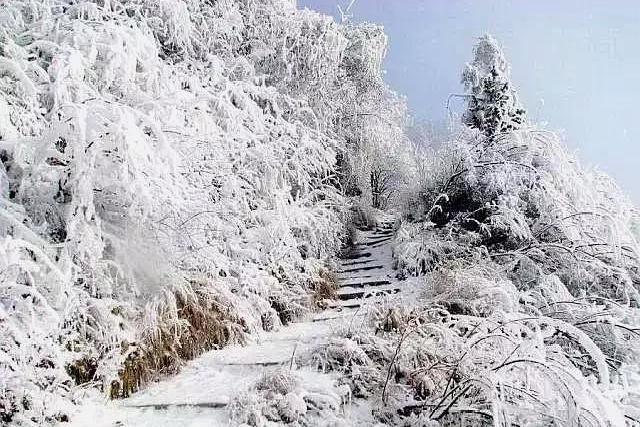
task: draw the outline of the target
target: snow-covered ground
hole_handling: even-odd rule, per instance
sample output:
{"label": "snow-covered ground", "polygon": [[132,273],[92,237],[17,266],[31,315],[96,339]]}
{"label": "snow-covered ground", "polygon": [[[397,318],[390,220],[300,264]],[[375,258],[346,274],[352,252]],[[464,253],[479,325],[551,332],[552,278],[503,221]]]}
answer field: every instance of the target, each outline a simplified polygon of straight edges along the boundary
{"label": "snow-covered ground", "polygon": [[[257,335],[245,346],[234,345],[220,350],[209,352],[186,364],[179,374],[155,383],[130,398],[116,401],[106,401],[96,396],[89,397],[72,418],[71,425],[99,427],[114,426],[212,426],[229,424],[227,404],[265,374],[282,369],[294,369],[303,382],[306,389],[322,393],[334,387],[336,376],[332,373],[324,373],[303,364],[298,359],[342,329],[356,327],[367,318],[366,314],[380,304],[382,299],[401,299],[409,294],[401,292],[403,283],[398,281],[392,268],[391,240],[393,233],[391,216],[380,227],[371,231],[359,231],[355,246],[345,253],[339,264],[338,279],[340,300],[332,303],[327,310],[310,315],[303,321],[283,327],[278,330]],[[371,402],[346,402],[342,409],[348,422],[364,425],[371,421],[368,406]]]}
{"label": "snow-covered ground", "polygon": [[[444,142],[412,137],[406,129],[412,121],[406,102],[385,84],[383,68],[388,39],[382,27],[371,23],[339,22],[286,0],[230,1],[173,0],[0,0],[0,423],[22,427],[64,424],[91,426],[271,424],[333,425],[487,425],[596,425],[605,427],[640,424],[640,213],[614,182],[598,171],[583,167],[564,147],[561,137],[529,120],[511,82],[510,67],[498,42],[488,35],[480,38],[462,75],[466,108]],[[402,225],[382,218],[377,231],[359,232],[335,268],[326,264],[340,251],[352,224],[370,224],[381,209],[393,207]],[[332,269],[340,286],[325,310],[308,313],[310,303],[335,291]]]}

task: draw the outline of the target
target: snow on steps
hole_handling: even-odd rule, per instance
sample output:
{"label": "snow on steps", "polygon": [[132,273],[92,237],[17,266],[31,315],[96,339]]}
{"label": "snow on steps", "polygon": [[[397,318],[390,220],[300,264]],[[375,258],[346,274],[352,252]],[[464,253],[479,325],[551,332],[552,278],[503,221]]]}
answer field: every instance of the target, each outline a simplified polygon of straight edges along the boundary
{"label": "snow on steps", "polygon": [[[341,263],[341,269],[338,273],[339,284],[340,288],[338,292],[339,301],[333,302],[330,307],[337,309],[359,308],[369,299],[375,301],[401,291],[391,267],[391,248],[390,244],[393,234],[393,223],[391,217],[388,221],[378,226],[376,230],[361,232],[356,245],[348,251],[343,260],[349,260]],[[365,257],[370,262],[354,265],[354,260],[360,260]]]}
{"label": "snow on steps", "polygon": [[[245,346],[233,345],[220,350],[209,352],[190,362],[177,375],[151,385],[128,399],[104,402],[93,400],[84,405],[71,421],[70,426],[115,427],[223,426],[229,424],[226,407],[231,399],[261,377],[264,373],[290,366],[297,369],[295,356],[306,352],[325,341],[336,331],[364,320],[369,308],[374,307],[386,298],[401,297],[402,283],[397,280],[391,267],[391,239],[393,235],[392,217],[387,222],[370,231],[360,231],[357,240],[357,244],[347,252],[341,261],[337,274],[339,288],[338,292],[339,300],[331,303],[328,309],[303,322],[295,323],[274,332],[263,333],[253,338],[253,342]],[[336,379],[333,375],[302,367],[296,370],[310,387],[327,388]],[[359,410],[353,410],[353,416],[358,418]]]}
{"label": "snow on steps", "polygon": [[338,271],[338,274],[350,273],[354,273],[359,272],[372,270],[376,269],[380,269],[385,268],[381,265],[369,265],[371,266],[366,266],[350,268],[345,269]]}

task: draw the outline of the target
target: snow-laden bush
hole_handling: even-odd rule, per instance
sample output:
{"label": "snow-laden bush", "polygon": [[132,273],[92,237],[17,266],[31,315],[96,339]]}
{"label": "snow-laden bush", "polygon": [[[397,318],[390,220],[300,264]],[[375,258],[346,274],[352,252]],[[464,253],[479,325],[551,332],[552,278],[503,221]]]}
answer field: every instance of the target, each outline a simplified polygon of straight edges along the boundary
{"label": "snow-laden bush", "polygon": [[448,230],[441,234],[440,230],[426,232],[432,228],[421,223],[404,222],[400,227],[394,238],[393,265],[400,277],[424,275],[432,271],[441,265],[445,265],[466,258],[476,258],[482,256],[482,248],[477,247],[478,236],[462,233],[453,233]]}
{"label": "snow-laden bush", "polygon": [[[442,352],[419,360],[412,369],[427,373],[423,381],[429,392],[405,407],[406,413],[429,411],[430,417],[456,425],[463,422],[498,424],[542,425],[554,418],[556,423],[569,425],[574,419],[590,425],[623,425],[638,419],[636,406],[640,391],[635,374],[640,368],[640,305],[638,301],[638,244],[633,229],[637,215],[627,198],[606,176],[581,167],[561,146],[555,135],[531,129],[497,136],[490,144],[483,138],[466,135],[441,150],[442,160],[429,160],[434,169],[414,206],[421,206],[412,217],[423,221],[404,224],[397,236],[394,257],[403,274],[424,275],[425,298],[448,320],[434,332],[437,342],[420,343],[421,348],[440,348]],[[480,351],[465,371],[451,355],[477,352],[476,339],[493,343]],[[447,365],[444,383],[437,377],[439,364]],[[484,272],[477,266],[487,264],[490,268]],[[452,151],[458,153],[459,161],[449,155]],[[460,325],[462,333],[450,335]]]}
{"label": "snow-laden bush", "polygon": [[[372,400],[382,399],[383,404],[373,414],[383,425],[526,425],[530,426],[565,425],[625,426],[625,421],[637,418],[636,404],[639,398],[636,369],[629,365],[617,370],[611,370],[612,359],[597,341],[563,310],[535,304],[538,294],[559,293],[568,298],[568,293],[556,276],[547,276],[536,289],[520,292],[496,264],[450,267],[424,277],[422,297],[409,306],[390,308],[373,313],[372,329],[352,330],[313,351],[313,357],[321,368],[339,372],[356,397],[367,397]],[[620,340],[637,349],[638,341],[619,328],[616,336],[601,334],[600,339],[612,342]],[[595,319],[599,310],[595,305],[590,317],[576,299],[571,304],[568,299],[565,306],[583,319]]]}
{"label": "snow-laden bush", "polygon": [[[419,197],[412,198],[413,218],[429,222],[422,227],[406,226],[407,232],[399,235],[402,242],[395,250],[400,255],[417,241],[411,236],[420,236],[418,229],[436,229],[439,240],[445,242],[452,239],[458,243],[461,238],[472,246],[487,248],[493,258],[506,260],[525,256],[533,258],[559,274],[575,294],[583,290],[597,292],[604,296],[637,302],[637,279],[639,247],[633,230],[637,214],[628,198],[603,174],[583,168],[563,148],[553,133],[531,129],[498,136],[491,144],[485,144],[467,133],[435,155],[444,159],[431,161],[431,181],[425,181]],[[451,151],[458,152],[459,160],[451,161]],[[435,250],[435,245],[428,245],[430,250]]]}
{"label": "snow-laden bush", "polygon": [[348,395],[344,394],[344,389],[322,381],[313,385],[307,376],[311,373],[304,371],[279,370],[265,375],[233,399],[229,405],[228,410],[232,425],[254,426],[259,427],[270,425],[312,426],[345,426],[349,424],[341,417],[340,409]]}
{"label": "snow-laden bush", "polygon": [[[297,10],[290,0],[201,2],[195,0],[37,1],[0,1],[0,247],[1,259],[0,313],[1,349],[0,411],[3,421],[36,425],[63,417],[56,397],[70,396],[77,384],[96,384],[113,397],[128,395],[156,373],[176,370],[182,360],[241,338],[244,333],[293,319],[309,306],[311,291],[328,296],[323,263],[340,248],[348,213],[346,200],[341,194],[337,160],[350,162],[346,142],[363,123],[354,107],[363,99],[393,98],[382,84],[380,66],[386,40],[379,27],[342,26],[317,13]],[[360,138],[357,146],[364,151],[370,139]]]}
{"label": "snow-laden bush", "polygon": [[324,372],[337,372],[343,374],[347,379],[346,383],[349,387],[350,393],[354,398],[365,398],[372,397],[373,391],[379,386],[381,374],[377,368],[375,357],[382,351],[376,347],[377,342],[366,335],[360,335],[356,333],[346,332],[343,337],[336,337],[320,347],[314,349],[306,358],[306,362]]}

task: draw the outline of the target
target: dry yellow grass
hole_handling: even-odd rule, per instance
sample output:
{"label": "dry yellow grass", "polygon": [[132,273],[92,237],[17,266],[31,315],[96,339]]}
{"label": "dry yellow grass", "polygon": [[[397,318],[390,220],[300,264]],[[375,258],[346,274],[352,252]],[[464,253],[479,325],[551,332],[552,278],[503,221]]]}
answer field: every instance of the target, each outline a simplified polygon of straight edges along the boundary
{"label": "dry yellow grass", "polygon": [[202,284],[192,283],[192,287],[174,292],[171,304],[160,304],[158,309],[156,327],[145,335],[139,344],[122,342],[122,354],[126,356],[122,367],[118,374],[119,379],[112,381],[109,394],[112,399],[127,397],[153,378],[160,374],[175,373],[185,360],[190,360],[207,351],[225,346],[231,343],[244,342],[246,331],[246,323],[234,312],[232,307],[223,304]]}
{"label": "dry yellow grass", "polygon": [[337,299],[337,292],[338,288],[337,277],[334,272],[324,268],[319,271],[319,278],[314,281],[312,285],[313,293],[313,302],[316,307],[321,308],[326,308],[327,303],[325,302],[328,300]]}

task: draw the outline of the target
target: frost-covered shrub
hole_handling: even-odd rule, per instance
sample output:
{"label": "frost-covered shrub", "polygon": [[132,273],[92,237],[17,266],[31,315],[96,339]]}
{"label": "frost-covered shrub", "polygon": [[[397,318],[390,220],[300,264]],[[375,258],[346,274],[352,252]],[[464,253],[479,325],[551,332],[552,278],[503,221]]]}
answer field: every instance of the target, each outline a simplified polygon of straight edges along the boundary
{"label": "frost-covered shrub", "polygon": [[437,304],[444,306],[450,314],[461,314],[485,317],[490,315],[497,311],[513,312],[517,307],[517,301],[518,293],[516,288],[510,281],[500,277],[498,272],[492,270],[496,267],[485,266],[480,264],[467,268],[442,268],[435,271],[425,278],[423,289],[427,298]]}
{"label": "frost-covered shrub", "polygon": [[[419,380],[428,391],[420,391],[419,403],[409,403],[403,408],[404,414],[429,412],[430,417],[450,426],[465,423],[544,425],[547,416],[554,416],[561,425],[577,419],[593,425],[619,425],[638,416],[628,403],[638,401],[638,385],[627,387],[639,365],[640,333],[637,274],[640,265],[637,241],[632,229],[637,214],[626,197],[606,177],[583,168],[563,150],[554,134],[529,129],[497,136],[489,145],[469,134],[451,144],[454,148],[441,150],[443,157],[454,151],[464,154],[464,161],[432,161],[435,172],[418,199],[421,212],[413,216],[414,223],[403,224],[395,242],[394,257],[403,274],[423,276],[426,301],[448,320],[435,321],[437,332],[429,331],[438,341],[421,343],[420,348],[439,349],[443,352],[419,360],[412,369],[427,375]],[[476,339],[491,342],[464,371],[452,354],[472,354],[477,345],[472,337],[481,331],[485,321],[492,324]],[[436,376],[439,365],[459,367],[445,369],[445,381]],[[490,265],[485,272],[472,265]],[[462,333],[450,335],[460,324]],[[416,330],[426,327],[421,319]],[[411,337],[402,346],[409,348]]]}
{"label": "frost-covered shrub", "polygon": [[[563,150],[554,135],[530,129],[498,136],[489,144],[477,144],[478,140],[468,135],[452,143],[462,149],[442,149],[445,157],[453,150],[468,157],[462,162],[433,161],[435,171],[431,186],[422,189],[422,212],[412,218],[425,221],[403,224],[395,242],[394,255],[398,267],[406,274],[422,276],[427,307],[431,303],[442,318],[427,335],[437,340],[419,344],[420,348],[441,349],[436,355],[422,356],[409,371],[426,372],[418,381],[419,403],[409,403],[402,408],[403,414],[429,412],[429,417],[447,425],[466,423],[544,425],[549,415],[562,424],[578,419],[593,425],[622,425],[638,416],[628,403],[638,401],[638,386],[627,387],[640,363],[640,312],[637,300],[638,244],[631,228],[637,215],[626,197],[604,176],[582,168]],[[419,319],[402,345],[410,352],[411,335],[424,333],[425,322]],[[470,354],[481,350],[465,371],[453,355]],[[456,366],[455,370],[444,369],[446,381],[437,376],[439,366]],[[492,344],[478,349],[472,336]],[[459,325],[462,332],[450,335]],[[402,367],[402,356],[396,364]]]}
{"label": "frost-covered shrub", "polygon": [[361,199],[353,203],[351,211],[351,221],[357,228],[364,229],[372,229],[376,227],[377,223],[377,218],[379,217],[380,211]]}
{"label": "frost-covered shrub", "polygon": [[[457,242],[462,237],[473,246],[484,246],[493,258],[501,262],[526,256],[541,264],[547,273],[557,273],[574,296],[587,292],[637,305],[637,272],[640,265],[638,244],[633,229],[638,215],[629,200],[609,178],[598,172],[582,167],[563,147],[555,134],[530,127],[508,132],[498,132],[490,138],[471,129],[464,129],[419,166],[420,187],[412,189],[414,196],[407,198],[412,209],[410,219],[428,223],[422,228],[432,235],[445,236],[444,241],[450,236]],[[400,256],[415,243],[402,236],[396,251]],[[435,234],[430,231],[432,227],[443,230]],[[423,273],[429,270],[424,268],[415,272]]]}
{"label": "frost-covered shrub", "polygon": [[[501,252],[500,257],[530,256],[560,275],[575,295],[582,290],[595,289],[603,296],[634,301],[638,292],[632,284],[636,279],[638,268],[638,245],[632,229],[637,214],[628,199],[606,176],[583,168],[565,152],[554,134],[535,130],[527,130],[500,136],[489,146],[475,144],[473,137],[467,136],[451,143],[452,149],[444,149],[437,155],[448,158],[451,151],[460,145],[459,153],[466,153],[466,160],[458,162],[456,168],[450,169],[447,162],[432,162],[434,177],[450,175],[446,178],[433,180],[419,191],[425,195],[419,205],[421,213],[412,215],[414,219],[424,218],[433,225],[426,224],[422,229],[429,230],[435,225],[439,235],[453,236],[456,241],[462,236],[475,246],[484,246],[491,252]],[[400,255],[404,250],[401,244],[395,251]]]}
{"label": "frost-covered shrub", "polygon": [[[590,334],[577,319],[596,320],[599,308],[593,304],[591,315],[585,311],[586,305],[571,297],[556,276],[542,279],[540,287],[521,292],[502,272],[498,264],[483,265],[461,266],[441,270],[424,277],[423,295],[409,306],[374,312],[371,330],[348,331],[313,353],[321,368],[339,372],[356,397],[365,396],[372,400],[381,399],[385,405],[372,413],[383,425],[514,425],[573,425],[576,421],[590,426],[625,425],[625,419],[637,415],[631,403],[640,398],[635,380],[635,370],[627,364],[616,370],[611,369],[612,358],[597,340],[619,341],[637,349],[638,340],[621,331],[615,338],[603,334]],[[555,294],[558,304],[548,305],[536,304],[536,299],[542,293],[550,298]]]}
{"label": "frost-covered shrub", "polygon": [[315,348],[306,358],[306,362],[324,372],[338,372],[343,375],[353,397],[360,398],[372,397],[373,391],[380,387],[382,376],[376,368],[376,358],[380,356],[380,351],[377,347],[374,339],[366,335],[361,336],[357,333],[347,332],[344,337],[335,337],[327,343]]}
{"label": "frost-covered shrub", "polygon": [[345,398],[340,389],[329,385],[322,388],[322,384],[310,387],[310,383],[306,379],[303,374],[292,371],[282,370],[266,374],[248,389],[237,396],[230,403],[228,409],[232,425],[248,425],[252,426],[281,425],[308,426],[328,425],[337,426],[347,425],[340,415],[339,411]]}
{"label": "frost-covered shrub", "polygon": [[476,247],[479,240],[478,236],[462,233],[450,233],[448,229],[445,234],[428,224],[404,222],[395,235],[393,255],[393,265],[401,276],[411,275],[416,276],[426,274],[434,270],[439,266],[463,259],[472,259],[482,255],[482,249]]}
{"label": "frost-covered shrub", "polygon": [[328,269],[322,269],[319,273],[319,278],[314,281],[312,286],[313,290],[313,300],[315,305],[321,308],[326,308],[329,300],[336,299],[339,287],[337,274]]}

